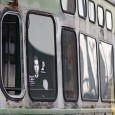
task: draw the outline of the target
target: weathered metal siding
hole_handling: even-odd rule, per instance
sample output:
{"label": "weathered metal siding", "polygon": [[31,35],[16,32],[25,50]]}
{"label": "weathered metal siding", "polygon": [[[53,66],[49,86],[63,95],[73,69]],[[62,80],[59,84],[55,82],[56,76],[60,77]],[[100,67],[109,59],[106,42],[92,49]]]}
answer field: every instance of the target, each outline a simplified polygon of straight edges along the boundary
{"label": "weathered metal siding", "polygon": [[[111,105],[111,103],[102,103],[100,97],[98,102],[83,102],[81,98],[81,89],[80,85],[79,86],[79,98],[78,102],[65,102],[63,96],[62,74],[62,69],[61,50],[61,32],[62,26],[70,27],[75,29],[77,37],[77,41],[78,61],[78,71],[80,71],[79,56],[79,42],[78,38],[79,36],[79,32],[82,32],[86,34],[95,38],[98,44],[100,40],[103,40],[107,42],[108,43],[113,44],[114,48],[114,58],[115,56],[115,11],[115,7],[103,0],[96,0],[94,1],[96,6],[96,11],[97,12],[97,4],[104,5],[104,12],[106,9],[110,9],[112,11],[113,17],[113,24],[114,26],[112,32],[111,32],[106,29],[106,25],[102,28],[98,26],[97,18],[96,19],[96,23],[94,24],[90,22],[89,23],[88,11],[86,20],[79,18],[77,9],[76,7],[76,11],[75,15],[66,14],[62,12],[61,6],[60,4],[60,0],[18,0],[16,3],[15,1],[12,3],[13,0],[0,0],[0,11],[1,13],[4,8],[4,7],[8,7],[17,9],[21,14],[22,15],[23,31],[23,42],[24,50],[23,48],[24,54],[24,76],[25,80],[26,92],[24,97],[23,100],[18,102],[7,100],[4,96],[1,90],[0,91],[0,108],[79,108],[86,107],[90,108],[101,107],[110,107]],[[58,94],[57,98],[55,102],[32,102],[30,98],[29,99],[27,84],[27,74],[26,69],[27,71],[26,62],[26,25],[26,18],[27,12],[30,10],[35,10],[49,12],[54,16],[56,24],[56,34],[57,54],[57,68],[58,88]],[[80,72],[78,77],[79,79],[79,84],[80,84],[80,74]],[[115,67],[114,69],[114,74],[115,72]],[[88,0],[87,0],[87,4],[88,4]],[[76,5],[77,7],[77,3],[76,1]],[[96,17],[97,17],[97,13],[96,13]],[[114,60],[114,64],[115,66],[115,62]]]}

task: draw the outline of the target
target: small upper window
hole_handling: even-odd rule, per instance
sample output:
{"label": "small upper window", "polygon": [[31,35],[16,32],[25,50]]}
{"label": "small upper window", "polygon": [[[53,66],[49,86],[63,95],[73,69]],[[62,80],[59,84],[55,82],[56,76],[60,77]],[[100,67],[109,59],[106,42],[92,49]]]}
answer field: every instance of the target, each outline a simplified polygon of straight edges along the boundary
{"label": "small upper window", "polygon": [[89,1],[89,19],[91,22],[95,22],[96,18],[95,5],[93,1]]}
{"label": "small upper window", "polygon": [[82,95],[82,99],[85,100],[97,100],[98,98],[98,86],[97,71],[97,55],[96,48],[97,50],[96,44],[96,40],[83,34],[80,34],[80,59],[81,75],[80,73],[81,77],[81,81]]}
{"label": "small upper window", "polygon": [[100,72],[101,86],[101,97],[103,101],[111,101],[115,100],[113,98],[113,96],[111,96],[111,92],[113,92],[114,95],[114,81],[113,83],[114,79],[114,67],[113,69],[114,65],[113,66],[114,62],[114,58],[113,49],[112,45],[102,42],[100,42],[99,45],[99,55],[100,53],[99,58],[99,60],[100,64],[99,62],[100,70],[99,68]]}
{"label": "small upper window", "polygon": [[14,99],[18,99],[22,98],[21,91],[22,93],[23,84],[24,84],[22,79],[23,71],[22,65],[23,61],[23,57],[22,53],[23,51],[21,43],[22,39],[21,32],[21,19],[19,13],[13,12],[7,12],[7,13],[3,15],[2,21],[1,25],[2,29],[1,39],[2,43],[2,58],[1,56],[2,64],[2,75],[3,91],[7,97],[14,100]]}
{"label": "small upper window", "polygon": [[78,0],[78,10],[80,17],[86,18],[87,10],[86,4],[86,0]]}
{"label": "small upper window", "polygon": [[56,59],[55,34],[55,24],[54,19],[51,15],[44,13],[36,12],[36,13],[31,11],[31,12],[28,13],[27,28],[28,26],[27,35],[28,36],[27,43],[27,65],[28,79],[29,93],[32,100],[40,100],[51,101],[55,100],[56,96]]}
{"label": "small upper window", "polygon": [[61,40],[62,39],[61,43],[62,47],[62,64],[63,78],[64,94],[65,100],[68,101],[72,101],[77,100],[77,95],[78,95],[77,93],[78,89],[77,85],[78,87],[77,76],[78,78],[77,69],[77,44],[76,35],[74,31],[74,30],[66,28],[63,28],[62,32],[62,36]]}
{"label": "small upper window", "polygon": [[76,6],[76,0],[61,0],[61,3],[63,11],[67,13],[74,14],[75,14]]}
{"label": "small upper window", "polygon": [[108,30],[112,30],[112,23],[113,25],[112,20],[112,13],[110,11],[106,10],[106,25]]}
{"label": "small upper window", "polygon": [[104,9],[100,6],[98,5],[97,9],[98,17],[98,22],[99,26],[104,27]]}

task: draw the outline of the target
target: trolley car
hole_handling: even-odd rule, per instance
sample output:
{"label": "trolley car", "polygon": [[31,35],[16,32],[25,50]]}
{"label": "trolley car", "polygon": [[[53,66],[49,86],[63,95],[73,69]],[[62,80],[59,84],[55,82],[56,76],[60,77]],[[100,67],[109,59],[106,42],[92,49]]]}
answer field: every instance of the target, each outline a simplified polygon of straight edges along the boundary
{"label": "trolley car", "polygon": [[115,114],[114,106],[115,100],[115,60],[114,62],[115,56],[115,0],[0,0],[0,114],[23,114],[66,114],[99,115],[108,115]]}

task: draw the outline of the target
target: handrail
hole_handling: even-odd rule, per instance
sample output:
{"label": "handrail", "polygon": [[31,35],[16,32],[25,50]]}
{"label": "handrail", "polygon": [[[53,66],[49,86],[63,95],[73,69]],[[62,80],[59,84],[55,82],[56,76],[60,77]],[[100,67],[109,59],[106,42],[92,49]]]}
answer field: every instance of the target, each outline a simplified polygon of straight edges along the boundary
{"label": "handrail", "polygon": [[9,87],[5,87],[6,91],[21,91],[21,88]]}
{"label": "handrail", "polygon": [[85,109],[23,109],[19,108],[21,109],[17,108],[6,108],[8,109],[4,108],[6,109],[0,109],[0,115],[12,115],[10,114],[14,115],[13,114],[17,115],[21,114],[20,115],[28,114],[26,115],[39,115],[43,114],[41,115],[46,114],[46,115],[49,114],[53,114],[51,115],[55,114],[57,115],[66,114],[80,114],[87,113],[85,114],[91,113],[89,114],[94,113],[113,113],[112,110],[112,108],[99,108]]}

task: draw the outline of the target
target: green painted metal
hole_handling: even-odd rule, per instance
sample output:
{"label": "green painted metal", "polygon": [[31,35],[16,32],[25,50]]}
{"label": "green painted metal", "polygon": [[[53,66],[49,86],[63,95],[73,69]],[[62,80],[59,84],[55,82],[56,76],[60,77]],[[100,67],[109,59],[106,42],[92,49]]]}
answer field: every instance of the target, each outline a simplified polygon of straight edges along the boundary
{"label": "green painted metal", "polygon": [[[18,0],[18,4],[20,8],[20,6],[26,7],[30,7],[34,9],[43,10],[54,13],[61,12],[61,9],[60,0]],[[8,2],[12,2],[15,0],[0,0],[0,4],[4,4],[8,5],[10,3]]]}
{"label": "green painted metal", "polygon": [[0,3],[7,4],[12,0],[0,0]]}
{"label": "green painted metal", "polygon": [[54,115],[54,114],[58,115],[67,114],[80,114],[87,113],[85,114],[92,113],[112,113],[112,108],[101,108],[87,109],[15,109],[17,108],[13,109],[14,108],[10,109],[0,109],[0,115],[11,115],[15,114],[16,115],[20,115],[18,114],[22,115],[26,114],[27,115],[42,115],[40,114],[45,115],[43,114],[47,115],[50,114]]}
{"label": "green painted metal", "polygon": [[63,11],[61,9],[60,0],[18,0],[19,6],[26,6],[30,7],[34,9],[42,10],[55,13]]}

